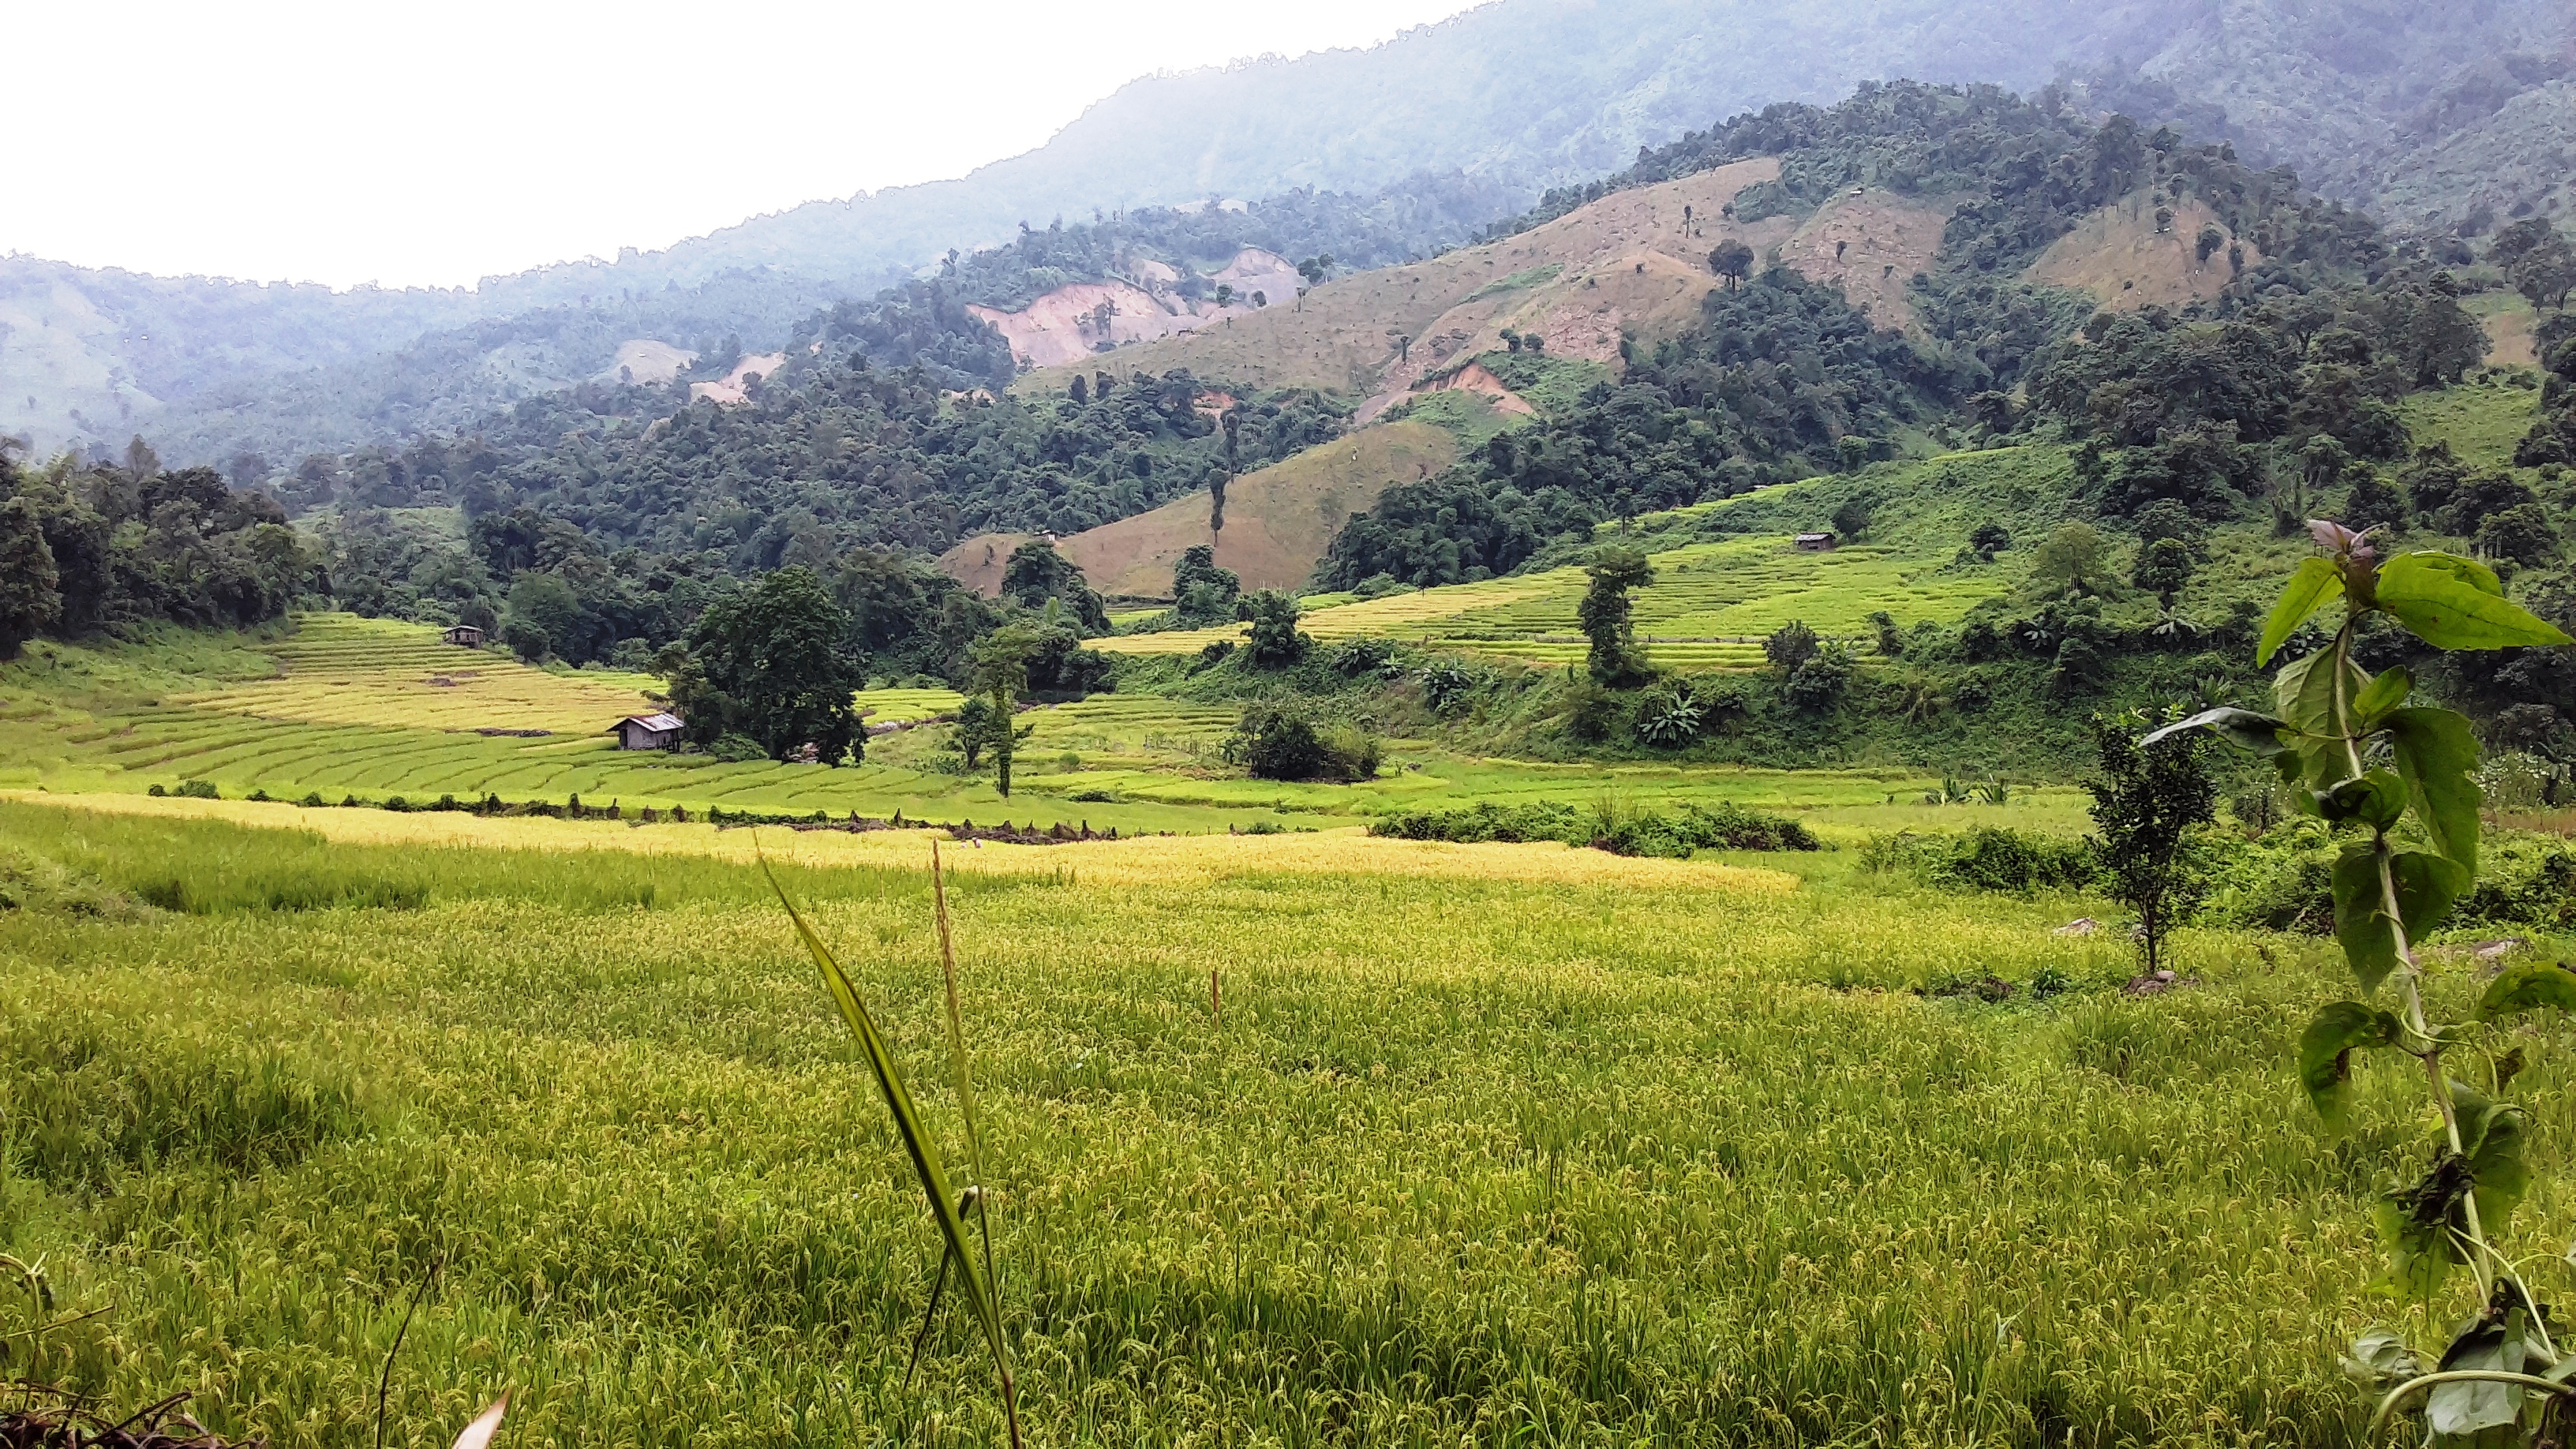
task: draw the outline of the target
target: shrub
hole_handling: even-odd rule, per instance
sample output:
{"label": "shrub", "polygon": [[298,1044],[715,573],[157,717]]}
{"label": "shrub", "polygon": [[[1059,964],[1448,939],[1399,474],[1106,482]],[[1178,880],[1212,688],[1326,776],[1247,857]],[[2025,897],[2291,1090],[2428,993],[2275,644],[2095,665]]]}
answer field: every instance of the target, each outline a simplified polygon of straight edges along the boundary
{"label": "shrub", "polygon": [[768,754],[757,741],[741,733],[727,733],[719,738],[709,750],[709,755],[718,760],[728,762],[748,762],[766,759]]}
{"label": "shrub", "polygon": [[1451,811],[1414,811],[1372,822],[1369,832],[1379,836],[1464,843],[1558,841],[1623,855],[1686,858],[1699,849],[1813,851],[1822,846],[1799,821],[1760,814],[1732,804],[1709,806],[1686,805],[1674,813],[1628,811],[1606,803],[1584,811],[1558,801],[1511,805],[1484,802]]}
{"label": "shrub", "polygon": [[1893,836],[1874,836],[1863,846],[1862,867],[1872,873],[1909,875],[1927,885],[1946,889],[2022,893],[2041,890],[2082,888],[2094,880],[2100,869],[2089,843],[2003,827],[1981,826],[1957,835],[1901,833]]}
{"label": "shrub", "polygon": [[1460,708],[1481,681],[1480,675],[1454,660],[1446,660],[1423,669],[1419,678],[1425,701],[1436,715],[1448,716]]}
{"label": "shrub", "polygon": [[1236,731],[1222,744],[1222,759],[1259,779],[1346,782],[1374,777],[1381,762],[1381,747],[1373,735],[1354,726],[1342,725],[1319,730],[1313,721],[1301,714],[1272,704],[1255,704],[1247,708]]}
{"label": "shrub", "polygon": [[1707,720],[1707,712],[1686,680],[1652,690],[1638,705],[1633,730],[1638,739],[1649,746],[1672,749],[1688,745],[1697,737]]}
{"label": "shrub", "polygon": [[196,779],[192,779],[181,783],[173,793],[180,798],[213,800],[221,798],[218,789],[212,782]]}

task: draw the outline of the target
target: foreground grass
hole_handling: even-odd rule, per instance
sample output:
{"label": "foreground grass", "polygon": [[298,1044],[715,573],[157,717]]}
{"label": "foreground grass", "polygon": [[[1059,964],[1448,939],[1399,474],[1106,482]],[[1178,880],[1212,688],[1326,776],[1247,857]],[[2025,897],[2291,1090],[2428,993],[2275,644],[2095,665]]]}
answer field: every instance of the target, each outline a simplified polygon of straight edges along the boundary
{"label": "foreground grass", "polygon": [[[2081,901],[1953,900],[1508,845],[1368,855],[1388,843],[1324,836],[1071,847],[957,852],[951,893],[1025,1409],[1038,1443],[2354,1443],[2361,1414],[2333,1354],[2366,1317],[2358,1205],[2418,1133],[2403,1082],[2373,1079],[2353,1144],[2325,1145],[2292,1102],[2288,1025],[2335,988],[2334,963],[2306,941],[2186,935],[2195,988],[2140,1001],[2101,988],[2132,969],[2121,946],[2048,935]],[[864,1072],[743,848],[747,835],[311,811],[307,820],[490,832],[373,844],[184,814],[257,807],[146,801],[135,815],[0,802],[0,852],[22,879],[88,872],[100,893],[72,910],[38,884],[0,916],[0,1251],[48,1259],[68,1306],[116,1309],[53,1338],[41,1370],[127,1403],[187,1388],[210,1426],[308,1446],[360,1439],[408,1288],[443,1264],[394,1373],[394,1442],[430,1443],[505,1386],[523,1444],[994,1443],[999,1425],[970,1328],[948,1321],[908,1390],[902,1360],[935,1264],[933,1241]],[[937,966],[917,840],[769,834],[794,890],[856,971],[939,1114]],[[2520,1252],[2545,1249],[2568,1138],[2549,1131]],[[1918,997],[1906,988],[1992,974],[2025,986],[2002,1007]],[[2035,1005],[2026,984],[2047,970],[2081,988]]]}

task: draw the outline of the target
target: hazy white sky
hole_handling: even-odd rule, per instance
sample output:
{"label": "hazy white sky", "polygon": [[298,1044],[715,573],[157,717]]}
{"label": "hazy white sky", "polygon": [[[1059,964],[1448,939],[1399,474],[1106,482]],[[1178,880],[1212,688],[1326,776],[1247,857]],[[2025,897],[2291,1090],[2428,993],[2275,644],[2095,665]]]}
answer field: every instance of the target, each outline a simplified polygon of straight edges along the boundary
{"label": "hazy white sky", "polygon": [[1174,0],[981,0],[977,3],[712,3],[443,0],[439,3],[133,3],[15,0],[6,6],[11,66],[0,87],[17,132],[0,185],[0,250],[149,271],[327,282],[448,285],[632,245],[649,249],[802,201],[945,177],[1039,145],[1086,106],[1136,76],[1257,55],[1366,44],[1470,7],[1471,0],[1309,0],[1258,7]]}

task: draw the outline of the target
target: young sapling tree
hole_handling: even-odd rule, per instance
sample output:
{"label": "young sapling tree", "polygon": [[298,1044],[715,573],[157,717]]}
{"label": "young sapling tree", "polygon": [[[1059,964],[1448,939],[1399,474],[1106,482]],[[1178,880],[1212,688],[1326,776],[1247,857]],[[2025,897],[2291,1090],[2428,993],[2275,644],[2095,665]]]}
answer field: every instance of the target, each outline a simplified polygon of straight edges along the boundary
{"label": "young sapling tree", "polygon": [[2215,708],[2148,734],[2145,745],[2203,729],[2274,759],[2291,805],[2349,835],[2331,873],[2335,933],[2361,995],[2324,1006],[2302,1033],[2297,1056],[2301,1080],[2320,1118],[2340,1130],[2351,1107],[2354,1054],[2379,1049],[2415,1058],[2441,1125],[2420,1178],[2387,1191],[2373,1214],[2387,1257],[2379,1288],[2430,1307],[2456,1267],[2473,1275],[2479,1308],[2432,1354],[2432,1369],[2401,1333],[2377,1328],[2357,1341],[2347,1367],[2387,1388],[2373,1426],[2420,1394],[2430,1445],[2555,1445],[2576,1422],[2576,1359],[2498,1241],[2530,1182],[2523,1151],[2531,1116],[2504,1095],[2520,1066],[2522,1047],[2489,1055],[2484,1089],[2456,1079],[2444,1059],[2453,1049],[2486,1047],[2491,1022],[2533,1009],[2576,1013],[2576,973],[2555,962],[2529,960],[2505,969],[2483,989],[2472,1022],[2433,1022],[2427,1015],[2416,946],[2474,883],[2481,819],[2477,743],[2462,714],[2413,702],[2414,678],[2401,666],[2371,675],[2355,659],[2357,630],[2376,614],[2442,651],[2567,645],[2569,636],[2508,600],[2495,574],[2478,560],[2430,550],[2380,557],[2369,537],[2328,521],[2309,523],[2320,552],[2300,565],[2268,620],[2257,653],[2263,664],[2318,611],[2341,599],[2344,621],[2328,643],[2277,671],[2274,714]]}

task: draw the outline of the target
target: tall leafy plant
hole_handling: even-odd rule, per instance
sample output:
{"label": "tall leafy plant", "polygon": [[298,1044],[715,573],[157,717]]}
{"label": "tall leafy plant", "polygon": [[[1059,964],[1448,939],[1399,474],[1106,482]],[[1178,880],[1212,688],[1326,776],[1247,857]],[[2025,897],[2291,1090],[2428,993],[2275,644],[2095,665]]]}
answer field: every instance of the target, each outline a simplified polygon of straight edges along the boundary
{"label": "tall leafy plant", "polygon": [[2331,873],[2335,932],[2361,994],[2322,1008],[2300,1038],[2299,1075],[2319,1116],[2340,1130],[2350,1105],[2354,1054],[2380,1049],[2416,1059],[2442,1126],[2421,1179],[2385,1193],[2374,1214],[2388,1257],[2378,1287],[2393,1296],[2429,1302],[2458,1267],[2473,1274],[2482,1306],[2442,1347],[2430,1370],[2402,1334],[2376,1329],[2357,1342],[2349,1366],[2386,1387],[2380,1418],[2420,1394],[2433,1444],[2542,1443],[2576,1422],[2576,1352],[2568,1352],[2497,1241],[2530,1182],[2523,1152],[2530,1114],[2503,1096],[2520,1064],[2519,1048],[2493,1058],[2483,1089],[2453,1077],[2445,1054],[2476,1041],[2483,1023],[2534,1008],[2576,1012],[2576,973],[2556,963],[2528,962],[2502,972],[2480,996],[2474,1022],[2436,1023],[2427,1018],[2415,946],[2474,883],[2480,828],[2477,745],[2466,717],[2412,701],[2415,681],[2402,666],[2372,676],[2354,660],[2357,630],[2377,615],[2441,650],[2479,650],[2568,644],[2568,636],[2507,600],[2494,572],[2473,559],[2428,550],[2381,558],[2368,537],[2327,521],[2309,524],[2321,552],[2300,565],[2267,622],[2257,656],[2263,664],[2314,615],[2340,600],[2344,619],[2329,643],[2277,671],[2274,714],[2220,707],[2149,733],[2144,743],[2198,728],[2273,757],[2293,807],[2350,832]]}

